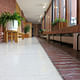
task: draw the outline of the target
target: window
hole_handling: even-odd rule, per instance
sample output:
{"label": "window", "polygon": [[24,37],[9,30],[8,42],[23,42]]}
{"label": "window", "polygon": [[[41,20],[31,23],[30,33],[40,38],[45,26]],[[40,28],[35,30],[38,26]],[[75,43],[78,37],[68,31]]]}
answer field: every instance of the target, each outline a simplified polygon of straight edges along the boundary
{"label": "window", "polygon": [[53,9],[53,13],[52,11],[53,17],[53,23],[55,19],[58,18],[59,18],[59,0],[53,0],[53,7],[52,5]]}
{"label": "window", "polygon": [[61,7],[62,5],[61,10],[61,18],[64,19],[65,19],[65,0],[61,0]]}
{"label": "window", "polygon": [[76,25],[77,23],[77,0],[69,0],[71,1],[70,5],[71,4],[70,8],[71,6],[70,11],[70,25],[73,26],[71,25]]}
{"label": "window", "polygon": [[[59,18],[59,14],[60,16],[60,18],[65,19],[65,0],[53,0],[53,22],[54,20],[54,19]],[[60,13],[59,11],[60,9]],[[60,1],[61,1],[61,2],[60,3]]]}
{"label": "window", "polygon": [[55,2],[53,1],[52,8],[53,10],[51,11],[53,11],[52,13],[53,17],[52,15],[52,20],[54,23],[54,16],[55,6]]}
{"label": "window", "polygon": [[59,0],[56,0],[56,4],[55,9],[56,7],[56,13],[57,15],[56,16],[58,20],[59,16]]}

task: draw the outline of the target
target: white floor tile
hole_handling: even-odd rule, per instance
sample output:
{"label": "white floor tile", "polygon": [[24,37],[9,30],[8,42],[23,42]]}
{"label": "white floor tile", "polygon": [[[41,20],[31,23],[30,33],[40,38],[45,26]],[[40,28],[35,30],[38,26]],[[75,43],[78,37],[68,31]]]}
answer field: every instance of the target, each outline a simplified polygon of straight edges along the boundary
{"label": "white floor tile", "polygon": [[4,43],[0,44],[0,80],[62,80],[61,76],[59,74],[54,66],[51,62],[46,53],[36,38],[28,38],[30,39],[26,39],[22,41],[18,41],[20,42],[18,44],[14,43],[7,43],[9,44]]}

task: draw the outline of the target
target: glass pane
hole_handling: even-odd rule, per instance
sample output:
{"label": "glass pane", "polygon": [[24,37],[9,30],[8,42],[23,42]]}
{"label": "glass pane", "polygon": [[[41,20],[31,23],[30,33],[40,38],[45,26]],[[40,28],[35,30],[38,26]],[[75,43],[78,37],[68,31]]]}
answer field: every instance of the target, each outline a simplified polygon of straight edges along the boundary
{"label": "glass pane", "polygon": [[71,14],[70,18],[70,22],[71,26],[74,25],[78,24],[77,23],[77,0],[71,0],[71,7],[70,16]]}
{"label": "glass pane", "polygon": [[53,23],[54,21],[54,12],[55,6],[55,2],[53,0]]}
{"label": "glass pane", "polygon": [[62,18],[65,19],[65,0],[61,0],[62,2],[61,1],[62,5],[61,3],[62,7],[61,11],[62,13]]}
{"label": "glass pane", "polygon": [[57,18],[59,18],[59,0],[56,0],[56,7],[55,7],[57,11]]}

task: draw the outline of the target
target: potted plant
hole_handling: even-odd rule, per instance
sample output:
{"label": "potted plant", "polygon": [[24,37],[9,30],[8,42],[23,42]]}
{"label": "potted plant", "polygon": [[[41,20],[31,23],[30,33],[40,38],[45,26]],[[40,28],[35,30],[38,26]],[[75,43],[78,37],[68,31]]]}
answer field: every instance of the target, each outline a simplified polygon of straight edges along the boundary
{"label": "potted plant", "polygon": [[61,21],[62,25],[62,29],[64,27],[66,27],[67,21],[68,20],[62,19]]}
{"label": "potted plant", "polygon": [[28,32],[30,31],[30,27],[31,26],[27,25],[24,27],[24,31],[25,35],[24,33],[24,38],[28,38],[29,37],[29,33]]}
{"label": "potted plant", "polygon": [[12,14],[8,12],[5,12],[1,14],[0,19],[0,25],[1,25],[8,30],[13,30],[17,31],[18,27],[21,23],[22,22],[20,21],[24,19],[17,13],[16,12]]}
{"label": "potted plant", "polygon": [[56,30],[54,29],[58,30],[64,27],[65,25],[66,27],[66,20],[64,19],[55,19],[54,23],[53,21],[52,24],[52,30]]}
{"label": "potted plant", "polygon": [[53,23],[52,21],[52,30],[55,30],[56,29],[59,22],[59,19],[55,19]]}
{"label": "potted plant", "polygon": [[40,29],[39,32],[40,34],[44,34],[42,33],[48,31],[45,29]]}

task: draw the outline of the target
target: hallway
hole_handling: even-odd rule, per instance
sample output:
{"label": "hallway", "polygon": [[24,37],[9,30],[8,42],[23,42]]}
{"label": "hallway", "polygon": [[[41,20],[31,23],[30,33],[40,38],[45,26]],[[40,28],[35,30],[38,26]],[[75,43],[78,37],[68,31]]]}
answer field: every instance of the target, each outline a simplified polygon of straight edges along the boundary
{"label": "hallway", "polygon": [[37,39],[38,38],[28,38],[30,39],[26,39],[22,41],[23,40],[19,41],[19,43],[18,44],[14,43],[12,44],[11,42],[7,44],[5,43],[1,43],[0,46],[0,51],[1,49],[0,54],[0,80],[63,80],[57,71],[55,67],[52,63],[48,57],[48,56],[42,47]]}

